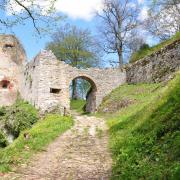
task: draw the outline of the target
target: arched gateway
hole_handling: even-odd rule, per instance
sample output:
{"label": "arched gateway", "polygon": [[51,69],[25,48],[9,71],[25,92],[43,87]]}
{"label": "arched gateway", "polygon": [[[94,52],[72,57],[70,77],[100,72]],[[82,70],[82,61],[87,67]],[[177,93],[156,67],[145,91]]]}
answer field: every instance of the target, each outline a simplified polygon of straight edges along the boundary
{"label": "arched gateway", "polygon": [[76,79],[82,79],[87,81],[90,85],[91,86],[88,92],[87,91],[86,100],[86,105],[84,110],[87,112],[95,112],[96,110],[96,96],[97,88],[95,83],[94,80],[91,79],[91,77],[87,77],[86,75],[82,76],[83,75],[76,77],[73,79],[72,80],[72,81]]}
{"label": "arched gateway", "polygon": [[56,59],[52,52],[48,51],[42,51],[34,60],[26,65],[24,76],[24,81],[25,86],[22,88],[22,92],[23,98],[27,100],[37,107],[44,111],[50,111],[59,106],[63,114],[64,109],[69,110],[70,108],[70,103],[69,86],[72,80],[77,78],[81,78],[85,79],[90,83],[92,88],[88,95],[87,100],[86,111],[91,112],[95,112],[97,108],[101,102],[104,96],[111,92],[113,89],[126,82],[126,75],[125,71],[118,68],[114,69],[111,68],[107,69],[90,68],[88,69],[78,69]]}

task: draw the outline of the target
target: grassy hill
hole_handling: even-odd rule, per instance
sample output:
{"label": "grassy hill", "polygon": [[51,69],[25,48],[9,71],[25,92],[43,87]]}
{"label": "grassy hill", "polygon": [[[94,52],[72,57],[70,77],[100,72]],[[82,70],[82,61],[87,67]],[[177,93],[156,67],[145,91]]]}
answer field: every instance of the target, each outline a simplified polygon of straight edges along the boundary
{"label": "grassy hill", "polygon": [[112,179],[136,179],[178,179],[180,176],[180,102],[180,72],[178,72],[175,77],[168,85],[158,84],[148,84],[126,85],[120,87],[116,89],[108,96],[104,100],[99,109],[99,114],[102,114],[107,120],[108,125],[110,129],[110,146],[112,153],[114,162],[113,169]]}

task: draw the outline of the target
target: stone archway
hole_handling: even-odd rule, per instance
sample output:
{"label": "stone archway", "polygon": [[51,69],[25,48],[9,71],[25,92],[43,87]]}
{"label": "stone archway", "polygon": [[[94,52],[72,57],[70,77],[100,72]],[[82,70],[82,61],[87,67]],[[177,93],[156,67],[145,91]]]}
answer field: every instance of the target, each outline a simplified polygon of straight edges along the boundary
{"label": "stone archway", "polygon": [[90,78],[86,76],[81,76],[83,75],[79,76],[78,76],[72,79],[71,82],[75,79],[83,79],[89,82],[91,86],[91,87],[87,93],[86,98],[86,104],[84,108],[85,112],[87,112],[91,113],[96,111],[96,97],[97,87],[94,81]]}

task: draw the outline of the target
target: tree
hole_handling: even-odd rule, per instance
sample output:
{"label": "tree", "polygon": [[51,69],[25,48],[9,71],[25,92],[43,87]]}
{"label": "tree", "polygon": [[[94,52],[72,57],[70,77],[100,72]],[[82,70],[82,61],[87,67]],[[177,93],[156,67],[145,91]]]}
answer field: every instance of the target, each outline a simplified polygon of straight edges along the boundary
{"label": "tree", "polygon": [[[90,32],[91,31],[79,29],[75,26],[72,26],[68,24],[64,25],[66,26],[60,28],[53,34],[52,38],[52,42],[48,43],[47,45],[47,49],[52,50],[55,55],[59,60],[64,61],[68,64],[72,65],[74,67],[81,68],[94,67],[98,65],[99,55],[99,50],[97,45]],[[77,81],[75,78],[72,83],[72,91],[73,89],[72,95],[73,99],[77,99],[78,97],[77,85]]]}
{"label": "tree", "polygon": [[1,13],[0,20],[0,30],[9,28],[10,29],[17,25],[21,24],[22,25],[26,24],[26,22],[31,22],[35,29],[38,34],[40,34],[40,32],[49,30],[52,26],[53,27],[60,18],[60,16],[59,15],[55,13],[55,7],[54,7],[56,0],[43,0],[45,1],[39,0],[26,0],[28,1],[22,0],[0,0],[0,15]]}
{"label": "tree", "polygon": [[156,0],[155,2],[154,0],[149,11],[149,17],[146,21],[146,28],[153,36],[157,37],[161,40],[165,40],[169,38],[177,32],[179,32],[180,30],[180,1],[178,0]]}
{"label": "tree", "polygon": [[128,41],[126,43],[126,50],[127,48],[129,58],[130,58],[132,54],[136,52],[145,44],[146,44],[145,38],[141,35],[142,36],[140,36],[138,31],[133,31],[128,38]]}
{"label": "tree", "polygon": [[133,3],[135,1],[129,0],[104,0],[104,4],[102,12],[98,13],[97,14],[97,15],[100,19],[102,23],[101,24],[100,31],[104,40],[104,51],[109,54],[110,53],[118,53],[119,65],[120,67],[123,63],[123,54],[125,46],[126,46],[127,40],[132,31],[136,28],[138,23],[137,18],[138,20],[138,14],[139,10],[137,6]]}

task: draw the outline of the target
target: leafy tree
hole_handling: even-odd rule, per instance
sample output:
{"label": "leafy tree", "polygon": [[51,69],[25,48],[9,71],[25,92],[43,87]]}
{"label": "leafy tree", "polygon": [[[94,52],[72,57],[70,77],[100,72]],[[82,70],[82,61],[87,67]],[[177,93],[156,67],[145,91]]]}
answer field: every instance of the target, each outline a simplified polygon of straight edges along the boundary
{"label": "leafy tree", "polygon": [[123,53],[128,40],[132,31],[137,27],[138,21],[138,14],[139,10],[132,0],[104,0],[104,4],[102,12],[96,14],[101,19],[100,31],[104,40],[104,51],[109,54],[110,53],[116,53],[118,56],[119,61],[119,65],[120,67],[123,63]]}
{"label": "leafy tree", "polygon": [[[78,68],[85,68],[98,66],[99,62],[99,49],[97,44],[93,38],[90,32],[90,31],[80,29],[75,26],[72,26],[68,24],[67,23],[64,27],[60,28],[53,34],[51,42],[47,44],[47,49],[52,50],[53,52],[59,60],[66,62],[66,63]],[[77,85],[77,81],[75,78],[72,82],[72,95],[73,99],[77,99],[78,97]]]}
{"label": "leafy tree", "polygon": [[37,0],[0,0],[0,15],[1,13],[0,20],[0,30],[4,29],[2,28],[8,29],[6,28],[10,29],[19,24],[23,25],[31,22],[35,29],[38,34],[42,33],[41,32],[49,30],[50,28],[55,26],[57,21],[61,18],[60,17],[56,12],[55,14],[55,4],[56,0],[43,0],[45,1]]}

